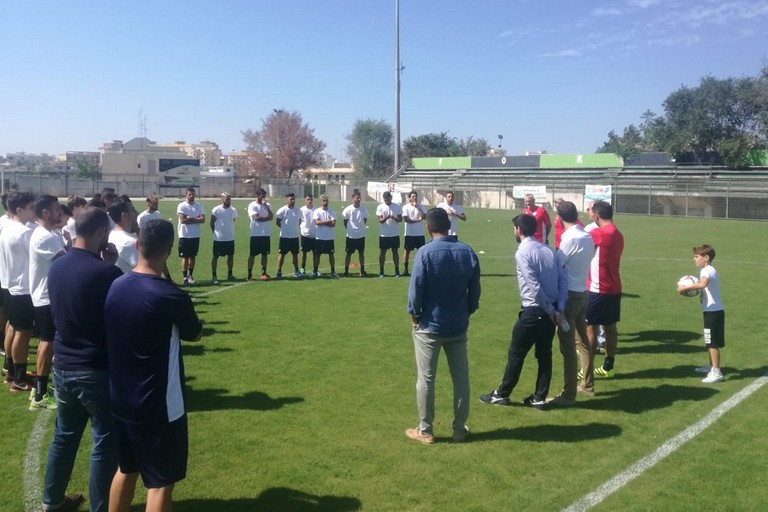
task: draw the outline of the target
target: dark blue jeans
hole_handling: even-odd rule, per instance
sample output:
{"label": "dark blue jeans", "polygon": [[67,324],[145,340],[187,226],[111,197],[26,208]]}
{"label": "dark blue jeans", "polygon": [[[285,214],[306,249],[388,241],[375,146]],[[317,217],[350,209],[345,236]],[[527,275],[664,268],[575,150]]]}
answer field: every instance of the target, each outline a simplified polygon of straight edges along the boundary
{"label": "dark blue jeans", "polygon": [[525,358],[531,348],[535,346],[535,354],[538,364],[538,370],[534,398],[538,400],[545,400],[549,392],[552,373],[552,343],[555,332],[555,326],[549,316],[543,309],[536,307],[530,307],[521,309],[518,319],[513,328],[511,342],[508,354],[508,360],[503,379],[501,384],[497,389],[498,394],[503,397],[509,397],[519,380]]}
{"label": "dark blue jeans", "polygon": [[54,510],[63,504],[67,487],[69,482],[84,429],[90,419],[93,444],[90,461],[89,486],[89,502],[91,512],[107,512],[108,508],[110,486],[117,467],[117,452],[114,437],[112,433],[112,420],[109,407],[109,381],[107,372],[85,371],[60,371],[54,367],[53,376],[58,407],[53,439],[48,454],[45,478],[43,504],[45,510]]}

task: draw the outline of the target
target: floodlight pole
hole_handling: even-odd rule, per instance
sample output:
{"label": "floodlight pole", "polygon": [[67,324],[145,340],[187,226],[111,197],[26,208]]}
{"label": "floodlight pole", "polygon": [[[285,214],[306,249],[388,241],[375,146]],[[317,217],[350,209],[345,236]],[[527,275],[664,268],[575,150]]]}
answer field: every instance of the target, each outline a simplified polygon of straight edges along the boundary
{"label": "floodlight pole", "polygon": [[394,172],[396,173],[400,167],[400,75],[401,71],[400,56],[400,33],[399,12],[400,0],[396,0],[396,34],[395,79],[395,137],[394,160]]}

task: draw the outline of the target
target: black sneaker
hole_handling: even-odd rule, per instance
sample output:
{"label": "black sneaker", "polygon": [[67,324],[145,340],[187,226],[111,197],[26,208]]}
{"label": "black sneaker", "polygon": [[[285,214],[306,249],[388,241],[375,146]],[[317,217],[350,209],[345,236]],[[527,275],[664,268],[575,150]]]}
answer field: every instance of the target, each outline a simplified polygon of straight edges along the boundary
{"label": "black sneaker", "polygon": [[478,398],[481,402],[493,405],[505,406],[509,406],[510,404],[509,398],[506,398],[499,395],[495,389],[494,391],[488,394],[482,395]]}
{"label": "black sneaker", "polygon": [[522,401],[522,405],[532,407],[540,411],[547,410],[547,403],[543,400],[537,400],[534,395],[530,395]]}

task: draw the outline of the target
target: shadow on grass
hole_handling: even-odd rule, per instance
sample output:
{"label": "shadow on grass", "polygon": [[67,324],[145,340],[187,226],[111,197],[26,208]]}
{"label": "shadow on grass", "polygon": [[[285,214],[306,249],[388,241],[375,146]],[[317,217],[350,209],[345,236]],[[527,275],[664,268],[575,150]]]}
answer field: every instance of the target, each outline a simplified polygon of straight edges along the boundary
{"label": "shadow on grass", "polygon": [[552,424],[500,429],[484,432],[478,432],[472,431],[469,438],[469,442],[477,442],[499,440],[517,440],[537,442],[571,442],[588,441],[618,437],[622,432],[622,428],[615,424],[591,423],[583,425],[556,425]]}
{"label": "shadow on grass", "polygon": [[[617,378],[626,379],[651,379],[662,380],[701,376],[702,379],[706,374],[699,374],[694,372],[695,365],[691,364],[689,365],[680,365],[672,367],[664,367],[641,370],[633,372],[617,374]],[[706,357],[706,353],[699,349],[703,357]],[[702,364],[707,360],[702,359]]]}
{"label": "shadow on grass", "polygon": [[183,356],[199,356],[208,353],[219,353],[232,352],[234,349],[227,347],[211,347],[210,345],[206,345],[202,343],[196,343],[192,344],[182,343],[181,350]]}
{"label": "shadow on grass", "polygon": [[305,400],[301,397],[290,397],[272,398],[265,393],[257,391],[251,391],[241,395],[228,395],[227,389],[195,389],[187,387],[186,402],[188,410],[193,412],[236,409],[247,410],[259,410],[263,411],[279,409],[285,405],[299,403]]}
{"label": "shadow on grass", "polygon": [[[701,334],[697,332],[685,331],[663,330],[649,330],[631,333],[621,334],[619,345],[621,353],[628,353],[648,354],[659,353],[682,354],[689,354],[698,352],[705,353],[703,345],[696,344],[690,345],[689,342],[697,340],[701,338]],[[647,344],[638,344],[645,342]]]}
{"label": "shadow on grass", "polygon": [[[579,408],[585,409],[607,411],[621,411],[632,414],[640,414],[651,410],[660,409],[672,406],[676,401],[706,400],[718,392],[715,388],[707,387],[677,386],[665,384],[657,387],[643,387],[612,391],[602,392],[594,399],[581,402]],[[688,374],[690,376],[690,368],[688,368]]]}
{"label": "shadow on grass", "polygon": [[289,512],[338,512],[357,511],[362,508],[362,502],[358,499],[353,497],[309,494],[298,490],[282,487],[276,487],[267,489],[254,498],[214,499],[193,499],[181,500],[174,503],[174,510],[193,512],[208,512],[212,511],[223,512],[270,512],[274,511]]}
{"label": "shadow on grass", "polygon": [[241,331],[237,330],[229,330],[219,329],[208,327],[209,324],[206,322],[203,327],[202,331],[202,335],[204,338],[215,334],[219,334],[223,335],[226,334],[230,334],[234,335],[241,334]]}
{"label": "shadow on grass", "polygon": [[621,341],[634,342],[641,342],[648,341],[667,344],[671,343],[680,344],[701,339],[701,332],[665,330],[648,330],[646,331],[640,331],[632,333],[620,333]]}
{"label": "shadow on grass", "polygon": [[754,379],[765,376],[768,376],[768,368],[764,367],[742,369],[730,368],[726,366],[721,369],[727,380],[731,380]]}

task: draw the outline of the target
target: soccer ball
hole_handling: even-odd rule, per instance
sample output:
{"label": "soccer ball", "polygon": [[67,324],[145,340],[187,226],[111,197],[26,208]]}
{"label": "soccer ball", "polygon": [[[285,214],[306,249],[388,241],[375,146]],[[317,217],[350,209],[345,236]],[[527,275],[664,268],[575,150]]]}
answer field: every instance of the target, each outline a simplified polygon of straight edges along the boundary
{"label": "soccer ball", "polygon": [[[678,280],[678,286],[689,286],[698,283],[699,279],[696,277],[691,275],[687,275],[682,277]],[[694,297],[700,294],[700,290],[696,289],[697,290],[690,290],[682,293],[683,296],[690,297]]]}

